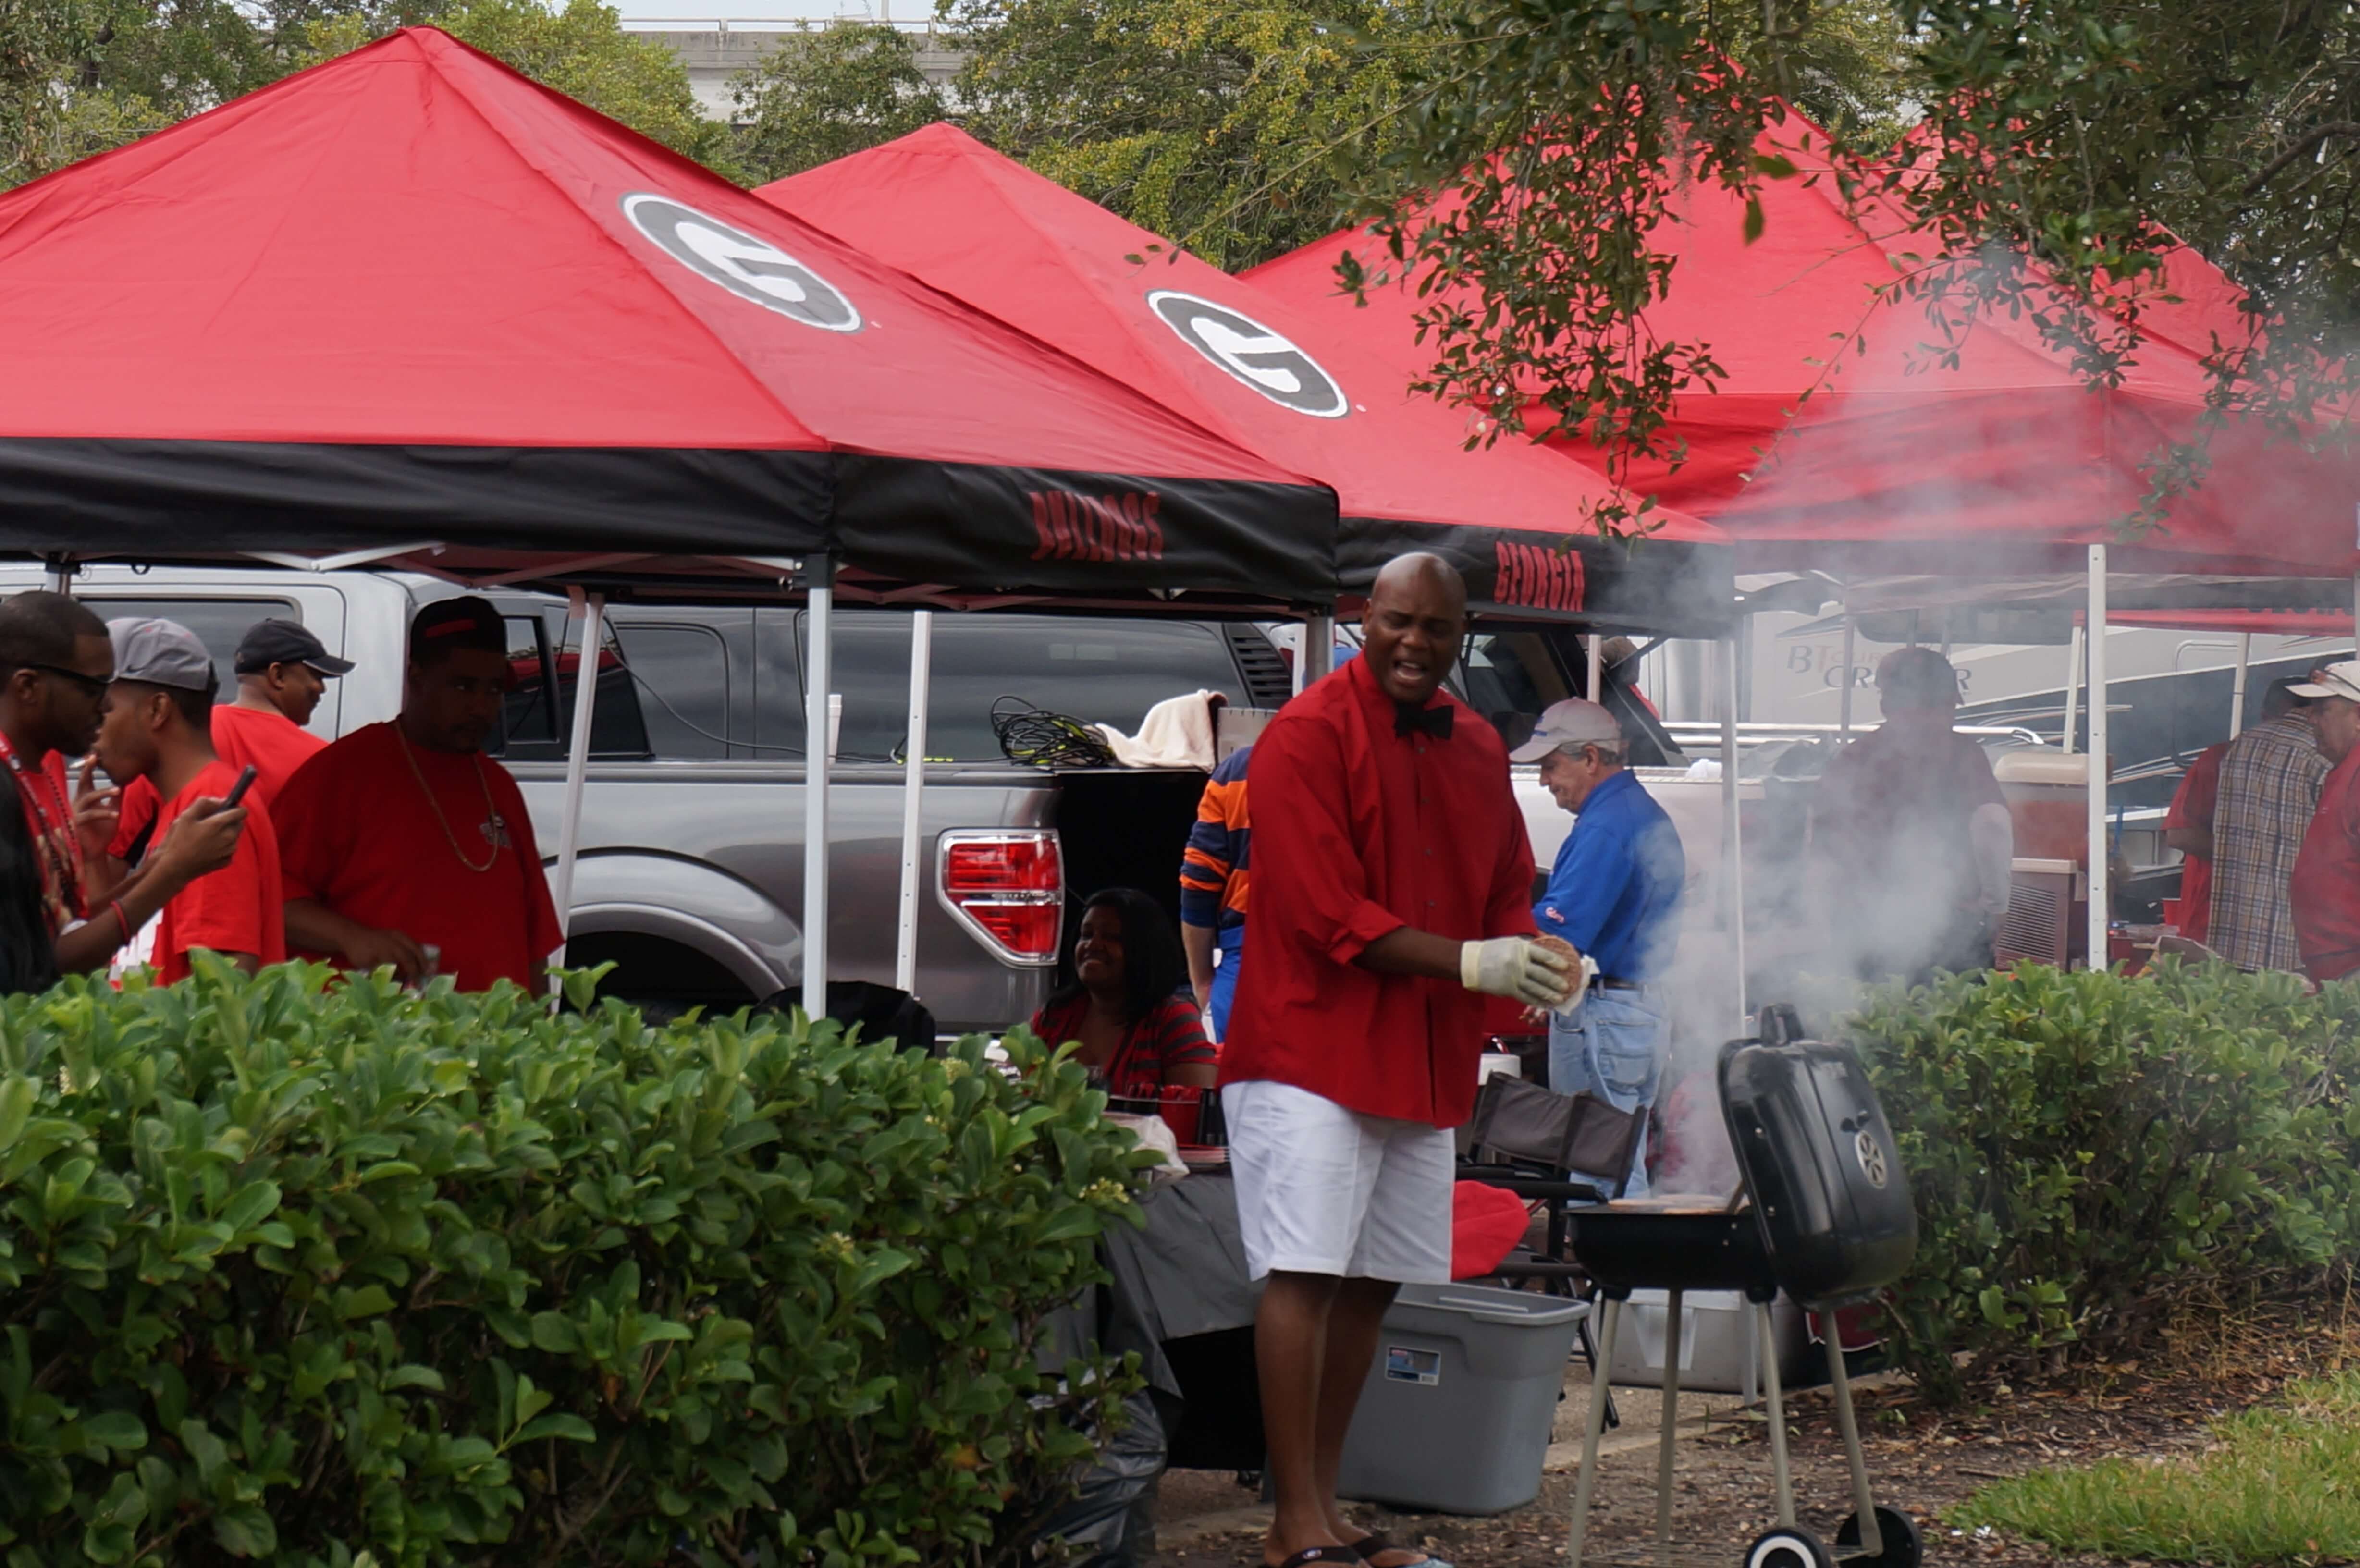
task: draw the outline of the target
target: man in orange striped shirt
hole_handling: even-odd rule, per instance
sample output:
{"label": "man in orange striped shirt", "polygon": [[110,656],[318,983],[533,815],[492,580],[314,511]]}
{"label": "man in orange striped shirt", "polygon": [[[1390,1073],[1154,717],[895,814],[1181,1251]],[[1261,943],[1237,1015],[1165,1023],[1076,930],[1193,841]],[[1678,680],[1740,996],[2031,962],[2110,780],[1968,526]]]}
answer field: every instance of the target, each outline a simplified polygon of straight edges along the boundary
{"label": "man in orange striped shirt", "polygon": [[1190,834],[1180,872],[1181,931],[1192,986],[1213,1040],[1222,1039],[1240,972],[1247,904],[1251,831],[1247,802],[1247,774],[1251,746],[1242,747],[1217,766],[1200,797],[1197,820]]}

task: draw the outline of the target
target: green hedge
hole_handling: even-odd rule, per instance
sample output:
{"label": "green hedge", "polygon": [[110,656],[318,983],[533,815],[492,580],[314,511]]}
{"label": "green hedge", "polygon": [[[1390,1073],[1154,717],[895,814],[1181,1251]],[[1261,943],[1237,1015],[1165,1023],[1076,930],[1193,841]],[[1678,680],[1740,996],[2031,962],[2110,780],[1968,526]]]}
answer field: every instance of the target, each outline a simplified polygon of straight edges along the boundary
{"label": "green hedge", "polygon": [[975,1040],[943,1060],[844,1042],[834,1027],[747,1016],[653,1030],[618,1003],[560,1016],[512,987],[473,997],[287,965],[251,980],[211,963],[180,987],[115,992],[77,981],[0,1008],[0,1534],[7,1563],[978,1563],[1017,1559],[1024,1533],[1060,1496],[1127,1378],[1101,1366],[1037,1375],[1033,1345],[1044,1312],[1098,1277],[1093,1242],[1108,1221],[1133,1214],[1134,1156],[1076,1069],[1021,1039],[1011,1049],[1034,1070],[1022,1088],[984,1065]]}
{"label": "green hedge", "polygon": [[1850,1026],[1891,1117],[1919,1208],[1920,1253],[1891,1304],[1904,1361],[1938,1398],[1959,1393],[1951,1352],[1972,1351],[1988,1369],[2060,1360],[2073,1345],[2101,1355],[2135,1343],[2193,1295],[2273,1271],[2351,1265],[2360,1238],[2360,985],[2337,985],[2308,996],[2298,977],[2164,961],[2139,977],[2034,967],[1876,996]]}

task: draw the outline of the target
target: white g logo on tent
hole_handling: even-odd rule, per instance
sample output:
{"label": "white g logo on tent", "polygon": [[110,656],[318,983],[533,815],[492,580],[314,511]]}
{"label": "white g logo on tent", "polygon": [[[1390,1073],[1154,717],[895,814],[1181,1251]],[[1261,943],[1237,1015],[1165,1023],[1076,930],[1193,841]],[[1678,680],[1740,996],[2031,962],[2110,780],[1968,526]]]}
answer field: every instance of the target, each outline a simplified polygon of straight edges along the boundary
{"label": "white g logo on tent", "polygon": [[625,196],[620,204],[625,214],[640,233],[677,261],[730,292],[811,327],[839,332],[858,332],[864,323],[856,307],[840,292],[804,264],[769,243],[669,198],[642,192]]}
{"label": "white g logo on tent", "polygon": [[1291,341],[1240,312],[1185,293],[1160,289],[1146,296],[1149,308],[1185,342],[1220,368],[1270,399],[1300,413],[1319,418],[1340,418],[1349,412],[1349,403],[1339,386],[1317,363]]}

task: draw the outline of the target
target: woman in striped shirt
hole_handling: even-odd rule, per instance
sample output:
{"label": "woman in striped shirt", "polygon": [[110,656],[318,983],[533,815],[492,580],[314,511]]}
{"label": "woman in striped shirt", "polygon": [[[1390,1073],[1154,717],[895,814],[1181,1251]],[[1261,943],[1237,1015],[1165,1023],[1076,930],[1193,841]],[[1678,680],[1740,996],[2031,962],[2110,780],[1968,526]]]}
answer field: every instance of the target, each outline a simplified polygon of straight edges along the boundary
{"label": "woman in striped shirt", "polygon": [[1194,998],[1182,991],[1185,968],[1178,939],[1164,910],[1142,891],[1113,887],[1096,894],[1087,903],[1075,951],[1075,981],[1057,991],[1030,1022],[1032,1032],[1050,1044],[1079,1041],[1077,1059],[1116,1098],[1154,1098],[1166,1086],[1205,1088],[1215,1083],[1217,1052],[1207,1038]]}

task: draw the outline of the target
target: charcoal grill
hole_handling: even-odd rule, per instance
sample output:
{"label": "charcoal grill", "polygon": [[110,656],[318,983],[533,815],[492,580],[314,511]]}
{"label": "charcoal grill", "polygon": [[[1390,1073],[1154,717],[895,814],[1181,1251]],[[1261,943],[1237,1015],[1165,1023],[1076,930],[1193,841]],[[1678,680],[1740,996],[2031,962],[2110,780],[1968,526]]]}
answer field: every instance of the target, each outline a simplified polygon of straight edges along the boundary
{"label": "charcoal grill", "polygon": [[[1743,1568],[1833,1568],[1827,1545],[1797,1523],[1770,1304],[1781,1291],[1822,1314],[1872,1296],[1906,1269],[1917,1246],[1914,1211],[1888,1125],[1856,1056],[1841,1046],[1804,1040],[1791,1007],[1765,1007],[1759,1036],[1729,1042],[1717,1063],[1721,1100],[1743,1182],[1732,1199],[1666,1196],[1569,1208],[1572,1249],[1603,1299],[1598,1366],[1571,1523],[1570,1562],[1580,1568],[1606,1407],[1602,1384],[1632,1290],[1662,1289],[1668,1296],[1654,1563],[1708,1562],[1703,1552],[1675,1552],[1671,1535],[1683,1295],[1691,1290],[1742,1291],[1752,1305],[1764,1367],[1777,1523],[1746,1548]],[[1916,1525],[1903,1511],[1877,1507],[1872,1497],[1841,1345],[1831,1335],[1827,1357],[1838,1421],[1851,1471],[1855,1511],[1837,1534],[1846,1568],[1918,1568],[1923,1548]]]}

